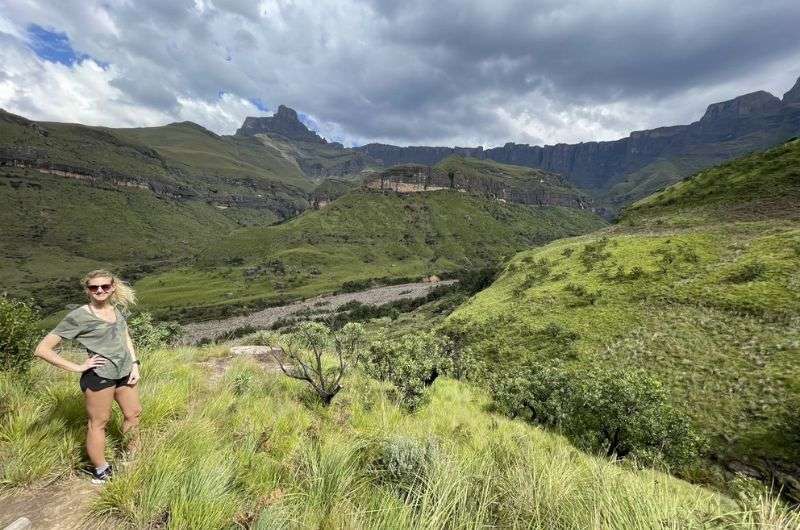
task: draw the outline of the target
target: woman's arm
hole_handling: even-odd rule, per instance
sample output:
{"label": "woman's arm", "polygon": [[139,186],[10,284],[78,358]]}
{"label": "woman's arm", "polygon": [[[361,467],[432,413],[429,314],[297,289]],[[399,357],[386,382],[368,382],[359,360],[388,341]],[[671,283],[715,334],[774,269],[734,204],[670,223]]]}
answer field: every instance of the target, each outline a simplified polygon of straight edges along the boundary
{"label": "woman's arm", "polygon": [[137,359],[134,347],[133,342],[130,336],[127,325],[126,326],[126,340],[129,351],[131,355],[133,364],[131,370],[131,374],[128,380],[128,384],[133,385],[139,381],[140,377],[139,364],[137,363]]}
{"label": "woman's arm", "polygon": [[102,357],[95,355],[88,358],[83,364],[77,364],[66,359],[60,356],[55,350],[61,342],[61,337],[52,333],[48,333],[40,342],[34,351],[34,355],[44,360],[53,365],[68,371],[79,373],[105,364],[106,360]]}

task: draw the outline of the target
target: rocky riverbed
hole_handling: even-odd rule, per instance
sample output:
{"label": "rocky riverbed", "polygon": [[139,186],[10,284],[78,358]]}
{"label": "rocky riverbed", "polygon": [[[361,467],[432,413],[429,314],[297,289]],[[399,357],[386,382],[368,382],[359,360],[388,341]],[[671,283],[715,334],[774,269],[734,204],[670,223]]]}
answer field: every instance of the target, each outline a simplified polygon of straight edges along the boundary
{"label": "rocky riverbed", "polygon": [[332,313],[344,304],[355,301],[364,304],[377,306],[403,299],[414,299],[424,297],[437,287],[453,284],[457,279],[432,283],[422,282],[379,287],[359,292],[330,295],[324,295],[285,305],[268,308],[251,314],[223,319],[188,324],[183,327],[185,343],[194,344],[206,339],[212,339],[237,329],[247,327],[266,329],[279,320],[307,310],[322,313]]}

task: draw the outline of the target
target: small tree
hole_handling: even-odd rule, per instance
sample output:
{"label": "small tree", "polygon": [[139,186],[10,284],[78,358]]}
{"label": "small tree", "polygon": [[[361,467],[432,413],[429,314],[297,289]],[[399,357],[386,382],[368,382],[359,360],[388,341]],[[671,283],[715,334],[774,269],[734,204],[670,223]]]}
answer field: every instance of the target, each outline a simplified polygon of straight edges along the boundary
{"label": "small tree", "polygon": [[31,362],[33,350],[38,339],[42,333],[37,324],[39,319],[37,311],[29,303],[9,298],[4,295],[0,297],[0,371],[7,371],[26,372]]}
{"label": "small tree", "polygon": [[[336,333],[327,326],[318,322],[304,322],[298,326],[293,334],[274,339],[272,346],[277,346],[279,350],[273,349],[272,354],[284,374],[295,379],[304,381],[312,387],[325,406],[329,405],[334,397],[341,389],[341,381],[350,364],[358,360],[364,339],[364,327],[356,323],[349,323]],[[327,361],[332,357],[333,363]]]}
{"label": "small tree", "polygon": [[592,451],[602,451],[609,457],[623,458],[630,457],[647,464],[662,462],[679,467],[689,464],[702,448],[702,441],[695,434],[685,413],[669,404],[667,393],[659,382],[641,371],[611,370],[600,367],[582,368],[568,368],[561,364],[547,364],[528,361],[521,365],[510,367],[492,381],[491,387],[495,405],[499,411],[505,414],[559,429],[576,445]]}
{"label": "small tree", "polygon": [[649,464],[662,461],[678,466],[689,464],[700,448],[700,441],[693,431],[685,414],[669,404],[667,394],[661,383],[641,371],[635,370],[626,371],[595,369],[581,377],[574,379],[576,401],[573,405],[571,418],[566,424],[566,434],[580,445],[596,449],[604,449],[607,455],[623,458],[629,455]]}

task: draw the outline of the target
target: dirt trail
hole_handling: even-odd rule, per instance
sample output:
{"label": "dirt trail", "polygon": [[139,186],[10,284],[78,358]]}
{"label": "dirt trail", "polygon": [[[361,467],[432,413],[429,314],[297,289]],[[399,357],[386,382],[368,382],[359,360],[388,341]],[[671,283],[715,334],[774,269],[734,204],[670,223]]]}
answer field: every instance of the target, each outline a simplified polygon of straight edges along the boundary
{"label": "dirt trail", "polygon": [[390,286],[379,287],[359,292],[334,295],[324,295],[285,305],[269,308],[247,315],[218,320],[187,324],[183,328],[185,341],[192,344],[204,339],[212,339],[224,333],[246,326],[252,326],[256,328],[267,328],[279,319],[287,317],[304,310],[312,310],[327,313],[334,311],[348,302],[355,301],[364,304],[376,306],[403,299],[412,299],[424,297],[431,291],[438,287],[455,283],[456,279],[432,283],[413,283]]}
{"label": "dirt trail", "polygon": [[102,487],[91,484],[88,477],[71,476],[66,479],[41,488],[27,489],[4,496],[0,495],[0,528],[4,528],[21,517],[27,517],[33,525],[29,528],[39,530],[75,530],[109,528],[108,523],[92,523],[88,510],[90,504]]}

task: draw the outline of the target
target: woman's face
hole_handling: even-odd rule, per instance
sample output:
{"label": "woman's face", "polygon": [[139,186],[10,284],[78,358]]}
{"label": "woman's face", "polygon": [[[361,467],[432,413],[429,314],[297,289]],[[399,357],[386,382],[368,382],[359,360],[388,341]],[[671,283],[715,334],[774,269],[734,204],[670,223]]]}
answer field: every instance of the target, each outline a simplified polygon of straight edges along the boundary
{"label": "woman's face", "polygon": [[115,289],[112,278],[99,276],[89,279],[86,285],[86,291],[91,300],[98,303],[104,303],[111,295]]}

